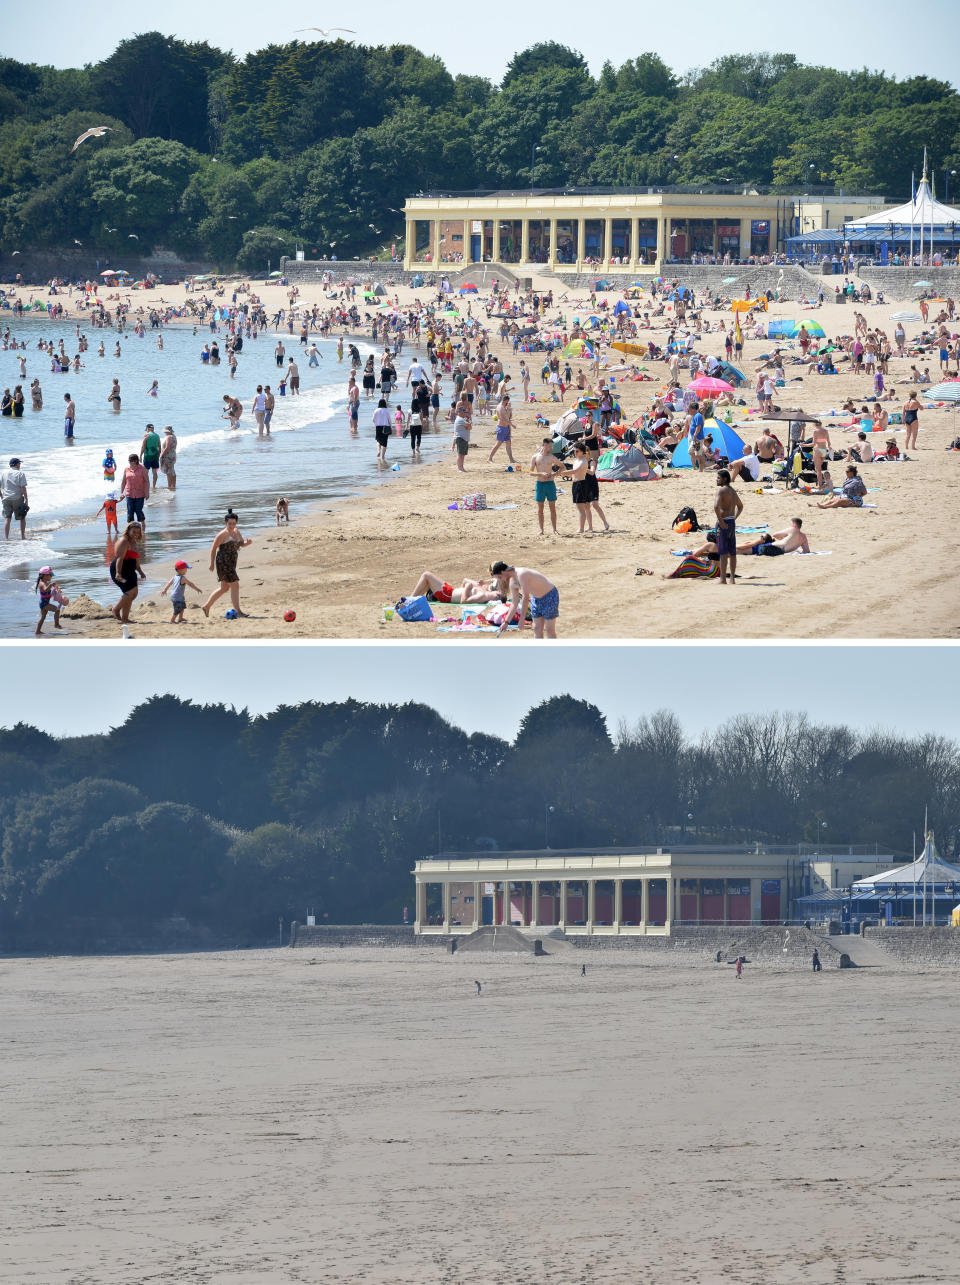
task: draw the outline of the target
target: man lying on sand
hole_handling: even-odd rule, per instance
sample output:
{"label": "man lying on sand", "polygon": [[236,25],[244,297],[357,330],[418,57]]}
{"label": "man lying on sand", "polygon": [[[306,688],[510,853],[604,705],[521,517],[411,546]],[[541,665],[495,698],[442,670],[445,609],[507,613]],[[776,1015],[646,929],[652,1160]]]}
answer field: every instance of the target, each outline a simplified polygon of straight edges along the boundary
{"label": "man lying on sand", "polygon": [[464,604],[487,603],[499,600],[502,596],[495,581],[482,581],[465,578],[458,587],[429,571],[423,571],[412,593],[406,596],[410,598],[425,595],[429,600],[444,604]]}
{"label": "man lying on sand", "polygon": [[[736,546],[738,553],[761,556],[777,556],[798,551],[809,554],[810,550],[806,535],[802,531],[802,518],[792,518],[787,529],[781,532],[763,534]],[[689,555],[696,558],[718,560],[719,556],[716,542],[708,540]]]}

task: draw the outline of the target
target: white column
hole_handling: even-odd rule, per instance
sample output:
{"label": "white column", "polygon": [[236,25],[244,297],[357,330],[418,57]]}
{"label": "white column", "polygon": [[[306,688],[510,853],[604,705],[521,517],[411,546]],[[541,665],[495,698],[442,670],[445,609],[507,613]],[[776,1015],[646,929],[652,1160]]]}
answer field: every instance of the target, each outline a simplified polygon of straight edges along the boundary
{"label": "white column", "polygon": [[426,885],[423,881],[418,879],[416,885],[415,910],[415,931],[420,932],[426,920]]}
{"label": "white column", "polygon": [[622,916],[622,880],[614,880],[614,927],[619,933]]}
{"label": "white column", "polygon": [[592,933],[594,928],[595,914],[595,900],[596,882],[594,878],[587,881],[587,909],[586,922],[587,931]]}
{"label": "white column", "polygon": [[630,219],[630,262],[633,267],[638,265],[640,252],[639,241],[639,218],[635,217]]}
{"label": "white column", "polygon": [[[751,245],[752,239],[750,218],[741,218],[740,223],[740,255],[741,259],[748,257],[751,252]],[[803,230],[801,227],[801,234]]]}
{"label": "white column", "polygon": [[723,921],[724,925],[727,925],[729,921],[729,912],[728,889],[727,879],[725,877],[723,883]]}
{"label": "white column", "polygon": [[405,245],[404,268],[412,271],[415,267],[415,252],[416,224],[415,220],[407,218],[405,221]]}
{"label": "white column", "polygon": [[657,221],[657,262],[658,266],[664,262],[667,252],[666,248],[667,242],[667,225],[668,221],[666,216],[658,216]]}
{"label": "white column", "polygon": [[499,262],[500,258],[500,221],[499,216],[495,216],[493,220],[492,243],[492,258],[494,262]]}
{"label": "white column", "polygon": [[553,267],[556,262],[557,218],[550,218],[549,222],[550,230],[549,234],[550,238],[550,242],[548,258],[548,264]]}
{"label": "white column", "polygon": [[562,879],[559,883],[559,926],[565,930],[567,919],[567,881]]}
{"label": "white column", "polygon": [[521,239],[520,262],[525,263],[529,261],[529,218],[523,218],[521,222],[522,223],[521,232]]}
{"label": "white column", "polygon": [[761,898],[762,894],[761,890],[762,880],[758,878],[751,878],[750,882],[751,924],[759,924],[762,918],[761,909]]}
{"label": "white column", "polygon": [[448,931],[450,927],[452,898],[451,897],[452,891],[450,881],[443,881],[442,888],[443,922],[444,926]]}
{"label": "white column", "polygon": [[613,221],[612,217],[607,217],[604,222],[604,265],[606,265],[613,256]]}
{"label": "white column", "polygon": [[577,266],[579,268],[583,261],[585,250],[585,237],[586,219],[582,217],[577,219]]}
{"label": "white column", "polygon": [[666,880],[666,898],[665,921],[665,927],[669,932],[673,917],[673,904],[674,898],[673,879],[669,875]]}
{"label": "white column", "polygon": [[473,886],[474,888],[474,930],[478,929],[482,923],[482,903],[483,883],[476,882]]}
{"label": "white column", "polygon": [[645,878],[641,880],[641,923],[646,933],[647,926],[649,919],[649,879]]}
{"label": "white column", "polygon": [[532,902],[530,926],[535,927],[539,926],[540,915],[539,914],[539,899],[540,895],[539,888],[539,880],[533,880],[531,883],[531,892]]}

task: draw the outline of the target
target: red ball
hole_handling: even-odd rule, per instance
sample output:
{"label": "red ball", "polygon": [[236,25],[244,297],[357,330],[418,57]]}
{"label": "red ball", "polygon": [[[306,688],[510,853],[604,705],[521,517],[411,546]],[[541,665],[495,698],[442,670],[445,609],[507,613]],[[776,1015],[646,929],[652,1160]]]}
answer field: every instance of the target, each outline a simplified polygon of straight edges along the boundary
{"label": "red ball", "polygon": [[291,609],[285,612],[283,618],[287,622],[293,622],[296,618],[296,612]]}

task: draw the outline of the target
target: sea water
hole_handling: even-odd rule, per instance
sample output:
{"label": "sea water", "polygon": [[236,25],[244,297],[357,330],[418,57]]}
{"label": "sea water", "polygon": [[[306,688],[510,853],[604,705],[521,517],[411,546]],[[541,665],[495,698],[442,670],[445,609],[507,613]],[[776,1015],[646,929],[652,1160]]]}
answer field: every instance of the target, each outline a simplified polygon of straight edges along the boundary
{"label": "sea water", "polygon": [[[34,585],[40,565],[52,564],[65,594],[72,599],[82,592],[111,605],[119,592],[109,579],[110,547],[103,515],[94,517],[109,490],[118,494],[128,454],[139,451],[146,424],[151,421],[161,437],[168,423],[177,434],[176,491],[169,492],[163,474],[145,507],[147,534],[142,595],[156,594],[172,573],[172,563],[180,557],[199,569],[204,586],[209,546],[229,505],[238,513],[243,533],[274,523],[276,498],[287,496],[294,525],[309,504],[348,497],[417,466],[405,438],[392,436],[386,469],[378,469],[372,417],[377,401],[361,402],[358,435],[349,434],[346,393],[350,364],[336,361],[336,340],[316,340],[321,364],[312,368],[297,335],[262,333],[258,339],[245,339],[234,380],[226,363],[225,334],[212,334],[209,327],[172,326],[162,331],[164,350],[157,349],[158,331],[147,330],[143,337],[80,324],[89,344],[79,372],[52,374],[50,358],[36,347],[40,338],[64,341],[69,357],[77,354],[76,322],[27,317],[21,322],[2,312],[0,325],[28,347],[0,352],[0,389],[22,385],[26,401],[23,419],[0,418],[0,468],[19,455],[28,485],[27,541],[21,541],[15,520],[9,541],[0,541],[0,636],[25,636],[36,624]],[[270,438],[259,439],[250,404],[257,385],[270,383],[277,401]],[[450,428],[441,420],[436,431],[424,431],[421,461],[433,459],[449,448]],[[290,355],[298,362],[301,395],[280,397],[277,389]],[[222,417],[224,393],[236,395],[245,406],[240,428],[233,431]],[[77,407],[74,444],[68,445],[63,435],[64,393],[69,392]],[[408,410],[410,397],[402,382],[412,351],[407,348],[395,364],[401,379],[399,405]],[[222,352],[219,367],[201,363],[200,350],[215,337]],[[118,467],[114,487],[103,479],[102,459],[110,446]],[[39,377],[45,402],[40,412],[31,410],[30,382]],[[120,382],[123,408],[115,415],[107,399],[115,376]],[[274,350],[279,336],[287,352],[282,369],[276,365]],[[363,357],[376,350],[368,341],[354,340]],[[125,526],[125,503],[117,503],[120,531]],[[27,378],[19,376],[18,355],[27,359]],[[156,378],[160,394],[147,393]],[[96,355],[102,339],[106,356]],[[119,337],[121,357],[113,355]]]}

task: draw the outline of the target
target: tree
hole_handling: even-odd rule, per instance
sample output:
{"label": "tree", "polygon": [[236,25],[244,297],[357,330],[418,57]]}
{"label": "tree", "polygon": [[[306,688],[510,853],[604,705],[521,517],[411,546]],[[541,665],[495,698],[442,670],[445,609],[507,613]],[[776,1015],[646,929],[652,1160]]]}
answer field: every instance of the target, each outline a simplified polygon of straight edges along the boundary
{"label": "tree", "polygon": [[269,226],[256,226],[243,233],[240,249],[237,255],[237,265],[243,272],[253,274],[261,272],[265,274],[271,270],[271,265],[278,265],[281,257],[294,258],[297,240],[293,234],[285,230]]}
{"label": "tree", "polygon": [[229,65],[229,56],[205,43],[188,44],[157,32],[149,32],[121,41],[112,55],[92,69],[91,77],[93,94],[100,108],[120,117],[137,138],[160,136],[203,151],[209,142],[208,108],[208,79]]}
{"label": "tree", "polygon": [[502,89],[520,78],[555,69],[567,70],[589,76],[587,64],[582,54],[554,41],[539,42],[514,55],[508,64],[502,83]]}
{"label": "tree", "polygon": [[101,221],[139,237],[141,253],[156,244],[170,243],[177,235],[176,219],[182,198],[192,175],[201,163],[200,157],[178,142],[157,138],[143,138],[127,146],[100,153],[89,163],[90,196]]}

